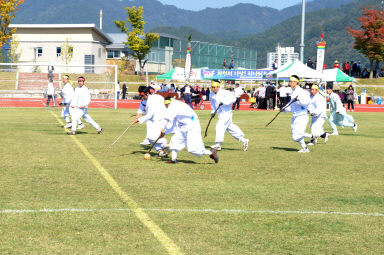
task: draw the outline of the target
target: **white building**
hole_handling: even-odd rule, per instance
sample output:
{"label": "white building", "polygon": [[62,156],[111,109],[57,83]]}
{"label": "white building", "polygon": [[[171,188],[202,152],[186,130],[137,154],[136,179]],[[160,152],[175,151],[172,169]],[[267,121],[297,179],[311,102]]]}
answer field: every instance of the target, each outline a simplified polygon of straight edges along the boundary
{"label": "white building", "polygon": [[[19,47],[22,51],[19,61],[19,63],[29,64],[33,63],[46,65],[50,64],[55,65],[63,65],[65,64],[62,58],[62,52],[66,39],[73,50],[73,56],[68,65],[84,65],[88,64],[97,65],[106,65],[106,46],[112,43],[112,39],[93,24],[12,24],[9,28],[17,28],[15,35],[19,43]],[[77,72],[85,73],[92,72],[98,72],[93,69],[82,67]],[[40,71],[46,72],[46,67]]]}
{"label": "white building", "polygon": [[267,55],[267,68],[272,69],[273,69],[272,66],[275,60],[277,61],[277,67],[281,67],[282,66],[288,62],[298,59],[299,59],[299,53],[295,53],[294,51],[294,47],[280,47],[280,45],[277,45],[276,50],[276,52],[269,52]]}

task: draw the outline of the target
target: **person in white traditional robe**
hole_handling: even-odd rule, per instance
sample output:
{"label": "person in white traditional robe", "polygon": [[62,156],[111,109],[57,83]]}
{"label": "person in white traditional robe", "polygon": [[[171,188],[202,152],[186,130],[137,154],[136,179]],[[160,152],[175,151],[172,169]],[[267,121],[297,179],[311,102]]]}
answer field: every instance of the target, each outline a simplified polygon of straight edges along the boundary
{"label": "person in white traditional robe", "polygon": [[287,112],[292,112],[291,129],[291,133],[293,141],[300,143],[301,149],[297,152],[303,153],[310,152],[303,138],[309,138],[313,135],[306,133],[306,127],[309,120],[308,113],[308,107],[311,101],[309,93],[298,85],[300,78],[296,75],[292,75],[289,81],[289,85],[292,90],[291,99],[288,104],[289,106],[281,110]]}
{"label": "person in white traditional robe", "polygon": [[[164,103],[164,98],[161,96],[156,94],[150,95],[150,87],[140,86],[139,89],[139,94],[142,99],[146,100],[146,104],[147,110],[146,114],[140,117],[137,115],[132,124],[139,123],[141,124],[146,123],[147,127],[146,137],[152,146],[160,135],[162,129],[164,125],[164,118],[166,109]],[[164,138],[160,138],[153,147],[159,154],[159,156],[165,156],[166,152],[164,150],[167,144],[167,140]]]}
{"label": "person in white traditional robe", "polygon": [[76,135],[77,124],[79,119],[82,118],[96,129],[97,133],[100,134],[103,130],[92,118],[88,113],[88,106],[91,101],[91,96],[88,88],[84,85],[85,79],[83,76],[78,77],[78,82],[79,86],[75,88],[74,95],[71,101],[70,106],[70,112],[72,120],[72,124],[71,131],[66,134],[71,135]]}
{"label": "person in white traditional robe", "polygon": [[[72,125],[70,118],[70,114],[69,110],[71,101],[74,95],[74,89],[68,75],[63,75],[62,79],[64,86],[61,92],[61,94],[63,99],[60,105],[63,106],[62,110],[61,115],[65,120],[66,122],[66,126],[65,124],[64,128],[70,128]],[[78,124],[77,122],[78,128],[76,129],[83,129],[84,127],[83,122],[82,124],[81,119],[78,119]]]}
{"label": "person in white traditional robe", "polygon": [[308,145],[315,145],[319,137],[323,138],[325,143],[328,141],[329,133],[324,132],[323,125],[327,116],[326,113],[327,104],[326,99],[326,94],[319,90],[319,87],[316,85],[312,85],[311,90],[312,97],[311,98],[311,102],[309,106],[309,112],[312,118],[311,121],[311,132],[312,136],[311,141]]}
{"label": "person in white traditional robe", "polygon": [[215,142],[216,144],[210,147],[217,150],[221,150],[221,146],[224,141],[224,136],[226,130],[229,134],[243,144],[243,150],[245,151],[248,149],[249,139],[245,139],[244,134],[238,126],[233,123],[232,118],[232,106],[236,99],[235,95],[231,92],[220,88],[221,85],[219,81],[214,80],[212,83],[212,91],[210,95],[211,107],[211,111],[212,115],[217,109],[218,121],[216,125],[216,133]]}
{"label": "person in white traditional robe", "polygon": [[331,135],[338,135],[337,125],[338,126],[345,127],[349,127],[353,128],[354,132],[357,132],[357,125],[354,120],[354,119],[351,115],[347,114],[344,105],[343,105],[339,96],[333,92],[333,85],[331,84],[327,84],[326,89],[327,93],[329,97],[329,103],[330,115],[328,121],[333,131]]}
{"label": "person in white traditional robe", "polygon": [[164,103],[167,108],[165,119],[164,127],[162,130],[162,135],[173,132],[174,134],[170,141],[169,148],[171,152],[171,159],[168,163],[177,163],[177,153],[186,147],[188,152],[198,157],[203,155],[207,155],[217,163],[218,163],[219,159],[215,149],[206,150],[201,135],[201,129],[199,119],[197,115],[187,104],[167,96],[164,101]]}

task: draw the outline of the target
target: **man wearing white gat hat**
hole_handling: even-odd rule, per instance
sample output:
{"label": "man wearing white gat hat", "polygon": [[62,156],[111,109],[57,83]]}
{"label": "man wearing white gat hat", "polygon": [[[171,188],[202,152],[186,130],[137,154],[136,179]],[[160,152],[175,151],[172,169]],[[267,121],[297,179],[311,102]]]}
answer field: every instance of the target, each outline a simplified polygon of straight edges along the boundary
{"label": "man wearing white gat hat", "polygon": [[239,127],[232,122],[232,106],[236,99],[235,95],[231,92],[220,88],[220,82],[215,80],[212,83],[212,91],[210,96],[211,104],[211,108],[212,114],[217,110],[218,117],[218,121],[216,125],[216,136],[215,140],[216,144],[210,147],[219,151],[224,140],[225,131],[228,131],[229,134],[239,141],[243,143],[243,149],[245,152],[248,148],[249,139],[244,139],[244,134]]}
{"label": "man wearing white gat hat", "polygon": [[295,75],[291,75],[289,82],[289,86],[292,88],[291,100],[288,104],[289,106],[284,109],[284,107],[281,111],[292,112],[291,130],[292,138],[295,142],[297,142],[301,145],[302,149],[297,152],[305,153],[309,151],[305,143],[304,138],[309,138],[313,135],[308,134],[305,132],[307,124],[309,120],[308,113],[308,107],[311,101],[309,93],[298,85],[299,81],[299,77]]}

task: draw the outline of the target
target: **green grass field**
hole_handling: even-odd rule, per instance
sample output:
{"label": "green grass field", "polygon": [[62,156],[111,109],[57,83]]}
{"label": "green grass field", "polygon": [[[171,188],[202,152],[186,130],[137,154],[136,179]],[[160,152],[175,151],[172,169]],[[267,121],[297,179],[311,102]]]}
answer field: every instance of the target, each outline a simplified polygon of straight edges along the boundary
{"label": "green grass field", "polygon": [[[173,254],[172,249],[183,254],[384,254],[384,151],[383,113],[352,113],[360,127],[356,135],[351,128],[339,129],[340,136],[331,136],[327,144],[321,142],[304,155],[296,152],[300,147],[290,139],[290,114],[282,114],[266,129],[265,125],[276,112],[234,112],[234,120],[251,140],[248,152],[243,152],[241,144],[226,134],[223,150],[219,152],[220,162],[216,165],[209,157],[197,158],[183,150],[178,156],[179,164],[169,165],[154,156],[148,161],[142,158],[148,148],[139,145],[145,134],[145,125],[134,125],[111,150],[109,146],[127,126],[135,110],[89,109],[90,114],[105,130],[100,136],[89,124],[75,136],[67,136],[57,119],[60,115],[59,109],[47,108],[0,108],[1,148],[0,187],[0,254]],[[198,111],[203,131],[210,115],[209,111]],[[214,120],[208,135],[204,140],[207,146],[214,143]]]}

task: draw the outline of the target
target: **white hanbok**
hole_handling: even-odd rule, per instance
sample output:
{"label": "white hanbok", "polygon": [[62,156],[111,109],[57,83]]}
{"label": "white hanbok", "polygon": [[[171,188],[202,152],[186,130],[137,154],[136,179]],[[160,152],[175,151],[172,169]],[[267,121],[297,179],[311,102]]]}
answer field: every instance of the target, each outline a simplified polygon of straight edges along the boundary
{"label": "white hanbok", "polygon": [[[295,142],[300,142],[306,137],[308,138],[312,136],[306,132],[306,127],[309,120],[308,113],[308,108],[311,101],[309,93],[305,90],[298,86],[292,92],[291,97],[291,101],[287,104],[291,104],[284,110],[288,112],[292,112],[291,128],[291,132],[292,138]],[[295,101],[292,103],[290,102]]]}
{"label": "white hanbok", "polygon": [[211,155],[211,150],[206,150],[201,136],[201,129],[199,119],[196,113],[186,104],[177,100],[173,100],[169,105],[166,112],[165,119],[165,124],[164,126],[167,134],[173,132],[174,134],[170,141],[169,147],[172,153],[180,151],[185,147],[187,147],[187,151],[192,154],[199,157],[203,155]]}
{"label": "white hanbok", "polygon": [[87,122],[93,126],[96,130],[100,130],[100,126],[96,123],[88,113],[87,109],[89,104],[91,101],[91,97],[90,93],[88,89],[84,84],[82,87],[79,86],[75,88],[74,94],[70,104],[70,112],[72,119],[72,131],[75,132],[76,130],[77,124],[81,117],[82,118]]}
{"label": "white hanbok", "polygon": [[65,119],[67,123],[71,122],[69,120],[70,113],[69,110],[71,101],[74,95],[74,89],[70,83],[68,81],[64,86],[62,90],[62,95],[63,99],[62,103],[66,105],[62,108],[61,117],[65,118]]}
{"label": "white hanbok", "polygon": [[309,111],[312,117],[311,124],[311,133],[314,138],[318,138],[322,135],[324,134],[323,124],[324,124],[326,117],[326,112],[327,104],[325,96],[324,96],[319,92],[317,92],[316,95],[312,96],[310,105],[309,106]]}
{"label": "white hanbok", "polygon": [[232,122],[232,105],[236,100],[235,95],[231,92],[227,90],[219,89],[217,93],[211,92],[210,96],[211,106],[211,111],[213,114],[219,106],[221,102],[223,104],[217,112],[218,116],[218,121],[216,125],[216,135],[215,140],[216,144],[221,144],[224,140],[224,135],[226,130],[228,133],[240,142],[244,142],[244,134],[239,127]]}
{"label": "white hanbok", "polygon": [[[139,118],[138,120],[140,124],[146,122],[147,128],[146,137],[152,145],[160,135],[161,131],[164,125],[164,120],[166,109],[164,103],[164,99],[162,96],[154,94],[155,95],[149,95],[146,103],[146,107],[147,111],[145,115]],[[167,144],[167,140],[164,138],[160,138],[154,146],[154,150],[158,151],[162,150]]]}

